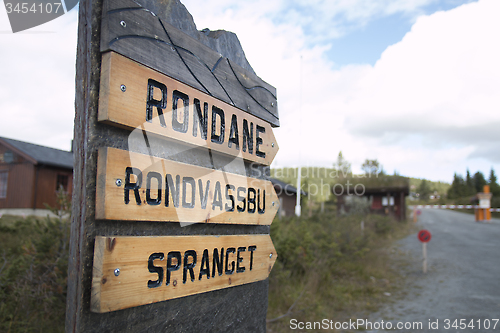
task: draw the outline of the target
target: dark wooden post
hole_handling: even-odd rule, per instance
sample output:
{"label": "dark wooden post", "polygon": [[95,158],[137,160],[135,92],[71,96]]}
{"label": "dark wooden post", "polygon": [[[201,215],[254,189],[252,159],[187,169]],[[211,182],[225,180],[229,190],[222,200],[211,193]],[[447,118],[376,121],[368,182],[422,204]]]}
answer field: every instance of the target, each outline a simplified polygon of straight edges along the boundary
{"label": "dark wooden post", "polygon": [[79,6],[79,19],[77,51],[74,140],[73,144],[74,154],[73,192],[70,256],[69,257],[67,301],[66,312],[66,332],[78,332],[85,331],[88,326],[90,311],[90,291],[91,285],[92,253],[93,247],[92,238],[95,234],[95,222],[93,218],[93,209],[91,200],[95,191],[95,177],[96,170],[89,165],[96,162],[95,151],[92,157],[92,144],[89,139],[95,132],[99,85],[100,69],[100,54],[99,49],[102,0],[81,0]]}
{"label": "dark wooden post", "polygon": [[402,221],[406,219],[406,205],[405,201],[404,190],[401,190],[400,193],[400,221]]}
{"label": "dark wooden post", "polygon": [[[269,225],[218,224],[214,223],[194,224],[183,228],[177,223],[163,223],[151,221],[130,221],[96,220],[96,189],[98,148],[108,147],[145,154],[149,154],[148,150],[137,145],[131,147],[128,142],[130,131],[98,122],[98,112],[101,64],[101,19],[103,15],[103,0],[81,0],[80,4],[76,74],[76,96],[75,107],[73,200],[66,317],[66,332],[168,332],[172,331],[193,332],[215,331],[222,332],[264,332],[266,327],[268,279],[260,281],[180,298],[104,313],[91,313],[91,297],[94,248],[96,236],[167,236],[190,235],[231,235],[270,234]],[[198,150],[194,149],[181,156],[176,156],[178,161],[214,169],[213,161]],[[262,165],[256,167],[245,161],[243,170],[229,170],[232,172],[263,179],[269,176],[269,168]],[[175,152],[180,144],[170,143],[164,147],[166,152]],[[256,103],[251,101],[247,104],[252,106]],[[126,5],[137,5],[132,1]]]}

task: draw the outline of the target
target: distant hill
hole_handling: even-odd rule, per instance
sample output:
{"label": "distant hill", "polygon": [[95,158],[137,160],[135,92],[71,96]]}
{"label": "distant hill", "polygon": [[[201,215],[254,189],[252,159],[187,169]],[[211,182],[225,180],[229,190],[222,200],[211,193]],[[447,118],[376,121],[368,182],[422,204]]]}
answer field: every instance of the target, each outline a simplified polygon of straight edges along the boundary
{"label": "distant hill", "polygon": [[[348,174],[334,168],[316,167],[302,167],[301,174],[302,178],[302,182],[301,186],[303,191],[307,192],[314,201],[319,202],[330,200],[331,194],[331,188],[336,184],[340,184],[345,187],[348,180],[352,190],[357,183],[361,183],[367,185],[375,184],[382,182],[386,185],[393,182],[398,183],[402,181],[407,182],[409,179],[410,192],[416,192],[424,179],[389,175],[373,175],[370,177],[367,175],[356,175]],[[283,168],[275,168],[271,169],[271,177],[275,178],[295,186],[297,185],[298,168]],[[447,193],[448,189],[451,185],[443,182],[437,182],[426,180],[427,185],[432,192],[436,191],[441,197]]]}
{"label": "distant hill", "polygon": [[[426,181],[433,193],[436,190],[441,197],[447,194],[448,190],[451,186],[451,184],[445,182],[437,181],[439,182],[433,181],[431,181],[426,179]],[[424,179],[417,178],[413,178],[409,177],[410,181],[410,192],[415,192],[419,188],[421,184]]]}

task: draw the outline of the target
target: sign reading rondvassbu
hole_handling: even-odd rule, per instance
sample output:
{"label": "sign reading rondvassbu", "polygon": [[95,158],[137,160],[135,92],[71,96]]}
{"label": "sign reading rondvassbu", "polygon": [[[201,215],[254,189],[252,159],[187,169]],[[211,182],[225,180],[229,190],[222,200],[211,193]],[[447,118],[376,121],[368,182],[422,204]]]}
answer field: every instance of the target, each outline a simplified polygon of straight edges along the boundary
{"label": "sign reading rondvassbu", "polygon": [[257,224],[270,225],[280,205],[273,186],[270,181],[243,176],[159,158],[111,148],[99,149],[96,200],[96,219],[147,221],[182,222],[224,223],[233,224]]}

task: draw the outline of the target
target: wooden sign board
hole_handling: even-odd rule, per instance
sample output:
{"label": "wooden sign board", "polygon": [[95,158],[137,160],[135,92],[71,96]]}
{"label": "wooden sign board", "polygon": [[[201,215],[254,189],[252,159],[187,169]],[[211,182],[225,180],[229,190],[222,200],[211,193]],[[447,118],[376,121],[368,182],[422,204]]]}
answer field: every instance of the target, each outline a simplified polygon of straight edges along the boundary
{"label": "wooden sign board", "polygon": [[96,219],[144,221],[223,223],[236,224],[253,224],[270,225],[279,207],[279,200],[270,181],[242,176],[225,172],[112,148],[99,148],[96,199]]}
{"label": "wooden sign board", "polygon": [[270,124],[254,116],[147,67],[114,52],[108,52],[102,55],[102,64],[98,119],[104,123],[132,130],[138,128],[165,137],[234,156],[239,156],[247,160],[266,165],[270,165],[279,149]]}
{"label": "wooden sign board", "polygon": [[491,208],[491,203],[492,193],[477,193],[476,197],[478,198],[479,202],[479,208],[482,209],[487,209]]}
{"label": "wooden sign board", "polygon": [[98,236],[95,240],[95,245],[91,300],[91,311],[102,313],[166,300],[259,281],[267,278],[275,262],[277,255],[269,235],[229,235],[227,236],[162,236],[140,237],[126,236],[108,237]]}

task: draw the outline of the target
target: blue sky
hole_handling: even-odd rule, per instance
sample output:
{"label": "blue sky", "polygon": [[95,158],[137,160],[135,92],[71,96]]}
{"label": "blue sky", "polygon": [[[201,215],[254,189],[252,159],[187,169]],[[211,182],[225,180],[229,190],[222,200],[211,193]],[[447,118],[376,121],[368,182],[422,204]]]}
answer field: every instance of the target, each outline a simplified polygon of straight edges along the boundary
{"label": "blue sky", "polygon": [[[273,166],[331,166],[340,150],[358,172],[365,158],[377,158],[389,173],[395,170],[404,175],[451,182],[454,172],[464,173],[467,167],[473,172],[479,170],[487,174],[492,166],[500,173],[500,155],[497,151],[500,140],[496,125],[500,125],[500,47],[497,42],[500,29],[500,0],[461,1],[449,0],[292,0],[257,0],[250,2],[231,0],[204,1],[184,0],[184,4],[191,13],[198,28],[223,29],[235,32],[240,40],[250,63],[258,75],[277,88],[281,127],[274,130],[280,149]],[[4,7],[0,6],[0,60],[3,66],[0,81],[0,111],[4,120],[0,125],[0,135],[68,150],[72,138],[74,109],[74,73],[77,15],[75,10],[49,23],[22,33],[11,34]],[[16,88],[27,83],[38,88],[26,94]]]}
{"label": "blue sky", "polygon": [[420,8],[416,12],[410,13],[400,12],[386,16],[375,17],[349,29],[345,34],[338,38],[330,40],[332,46],[326,55],[339,67],[350,64],[367,64],[374,65],[384,50],[389,46],[398,43],[411,29],[418,15],[429,15],[439,11],[446,11],[471,1],[460,0],[458,1],[436,1]]}

